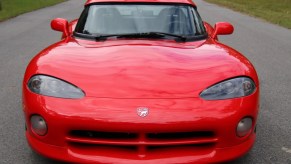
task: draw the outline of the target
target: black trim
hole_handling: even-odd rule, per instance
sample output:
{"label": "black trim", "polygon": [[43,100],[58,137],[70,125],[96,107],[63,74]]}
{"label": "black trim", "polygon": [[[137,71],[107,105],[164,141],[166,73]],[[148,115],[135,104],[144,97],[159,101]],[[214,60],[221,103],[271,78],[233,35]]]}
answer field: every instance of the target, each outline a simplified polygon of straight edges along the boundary
{"label": "black trim", "polygon": [[120,4],[125,5],[123,4],[130,5],[138,5],[136,4],[141,5],[143,4],[148,5],[169,5],[184,6],[190,6],[196,9],[197,9],[197,6],[187,3],[169,2],[95,2],[93,3],[87,4],[86,7],[88,7],[92,5],[111,5]]}
{"label": "black trim", "polygon": [[[206,35],[192,36],[187,37],[183,40],[184,39],[178,39],[162,38],[148,38],[146,37],[142,38],[144,37],[132,38],[134,37],[130,38],[129,36],[129,38],[123,37],[124,38],[129,39],[133,40],[131,39],[136,39],[141,40],[139,39],[150,40],[175,40],[177,42],[185,42],[196,41],[203,40],[208,38],[208,34],[204,34]],[[79,38],[83,39],[87,39],[97,41],[105,41],[108,39],[105,37],[100,39],[96,38],[96,36],[84,34],[76,32],[73,32],[73,36]]]}

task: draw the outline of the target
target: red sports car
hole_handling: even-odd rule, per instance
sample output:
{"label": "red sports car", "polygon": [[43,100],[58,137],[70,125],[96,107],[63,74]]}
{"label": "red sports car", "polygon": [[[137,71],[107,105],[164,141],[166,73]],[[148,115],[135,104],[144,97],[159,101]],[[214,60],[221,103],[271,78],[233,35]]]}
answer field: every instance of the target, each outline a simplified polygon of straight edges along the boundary
{"label": "red sports car", "polygon": [[253,145],[256,137],[255,130],[259,106],[259,83],[256,71],[248,59],[233,49],[218,42],[217,35],[224,35],[233,33],[233,26],[225,22],[216,23],[214,28],[207,23],[202,21],[192,0],[88,0],[80,18],[69,23],[66,19],[56,18],[51,23],[52,29],[63,32],[62,40],[45,49],[35,56],[28,66],[23,81],[23,109],[26,121],[26,137],[31,147],[40,154],[53,159],[75,163],[159,163],[209,163],[233,160],[247,153]]}

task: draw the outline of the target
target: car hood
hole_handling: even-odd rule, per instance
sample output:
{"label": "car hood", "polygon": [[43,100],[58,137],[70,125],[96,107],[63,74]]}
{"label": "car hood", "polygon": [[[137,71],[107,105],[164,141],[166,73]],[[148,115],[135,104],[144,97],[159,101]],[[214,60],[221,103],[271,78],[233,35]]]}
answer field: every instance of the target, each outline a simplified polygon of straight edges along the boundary
{"label": "car hood", "polygon": [[72,39],[73,40],[59,42],[46,49],[34,58],[29,66],[27,73],[27,80],[35,74],[43,74],[53,76],[64,80],[77,86],[83,90],[88,97],[117,98],[181,98],[198,97],[201,92],[208,87],[216,83],[232,77],[241,76],[252,76],[253,68],[248,60],[237,52],[221,44],[217,43],[210,39],[196,42],[181,43],[160,41],[148,41],[144,40],[134,41],[119,40],[115,41],[97,42],[84,41]]}

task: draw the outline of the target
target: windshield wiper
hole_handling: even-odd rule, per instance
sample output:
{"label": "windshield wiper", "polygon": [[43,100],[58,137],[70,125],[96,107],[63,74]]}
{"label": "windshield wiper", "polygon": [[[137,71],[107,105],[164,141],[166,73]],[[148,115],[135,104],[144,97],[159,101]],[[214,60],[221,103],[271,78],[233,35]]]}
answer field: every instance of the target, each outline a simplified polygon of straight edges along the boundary
{"label": "windshield wiper", "polygon": [[106,40],[106,39],[111,37],[122,38],[164,38],[173,37],[175,41],[181,41],[183,42],[187,40],[187,37],[179,35],[172,34],[160,32],[148,32],[144,33],[136,33],[122,34],[118,34],[100,35],[96,35],[94,36],[97,41]]}
{"label": "windshield wiper", "polygon": [[74,32],[74,36],[84,38],[92,39],[98,41],[104,41],[111,37],[120,38],[162,38],[173,39],[177,42],[182,42],[198,40],[207,38],[207,35],[190,36],[186,36],[173,34],[161,32],[153,32],[137,33],[119,34],[99,34],[101,35],[92,34],[86,31],[82,32],[84,33]]}
{"label": "windshield wiper", "polygon": [[[165,37],[170,37],[168,36],[173,37],[177,39],[180,39],[179,41],[186,41],[188,37],[180,35],[173,34],[161,32],[149,32],[149,34],[154,35],[159,35]],[[177,41],[179,40],[175,40]]]}

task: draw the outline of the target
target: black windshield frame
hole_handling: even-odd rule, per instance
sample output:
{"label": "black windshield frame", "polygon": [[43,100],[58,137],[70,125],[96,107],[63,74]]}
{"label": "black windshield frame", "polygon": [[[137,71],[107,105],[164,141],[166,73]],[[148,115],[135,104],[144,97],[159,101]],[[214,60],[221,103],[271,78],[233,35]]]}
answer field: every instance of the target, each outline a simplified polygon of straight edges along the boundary
{"label": "black windshield frame", "polygon": [[[115,2],[111,2],[109,3],[95,3],[85,6],[85,8],[82,13],[75,28],[73,36],[74,36],[78,38],[89,39],[94,39],[90,33],[85,33],[84,30],[85,25],[87,21],[89,11],[91,6],[100,5],[160,5],[179,6],[189,7],[192,13],[190,18],[196,20],[192,20],[194,23],[195,27],[192,27],[197,31],[199,31],[199,34],[191,35],[182,36],[189,38],[184,40],[187,41],[194,41],[204,39],[206,39],[208,36],[207,32],[205,28],[202,20],[197,10],[196,6],[193,6],[189,4],[179,3],[155,3],[135,2],[133,3],[129,2],[125,3]],[[165,39],[170,39],[168,38],[162,38]],[[98,34],[101,35],[103,34]]]}

